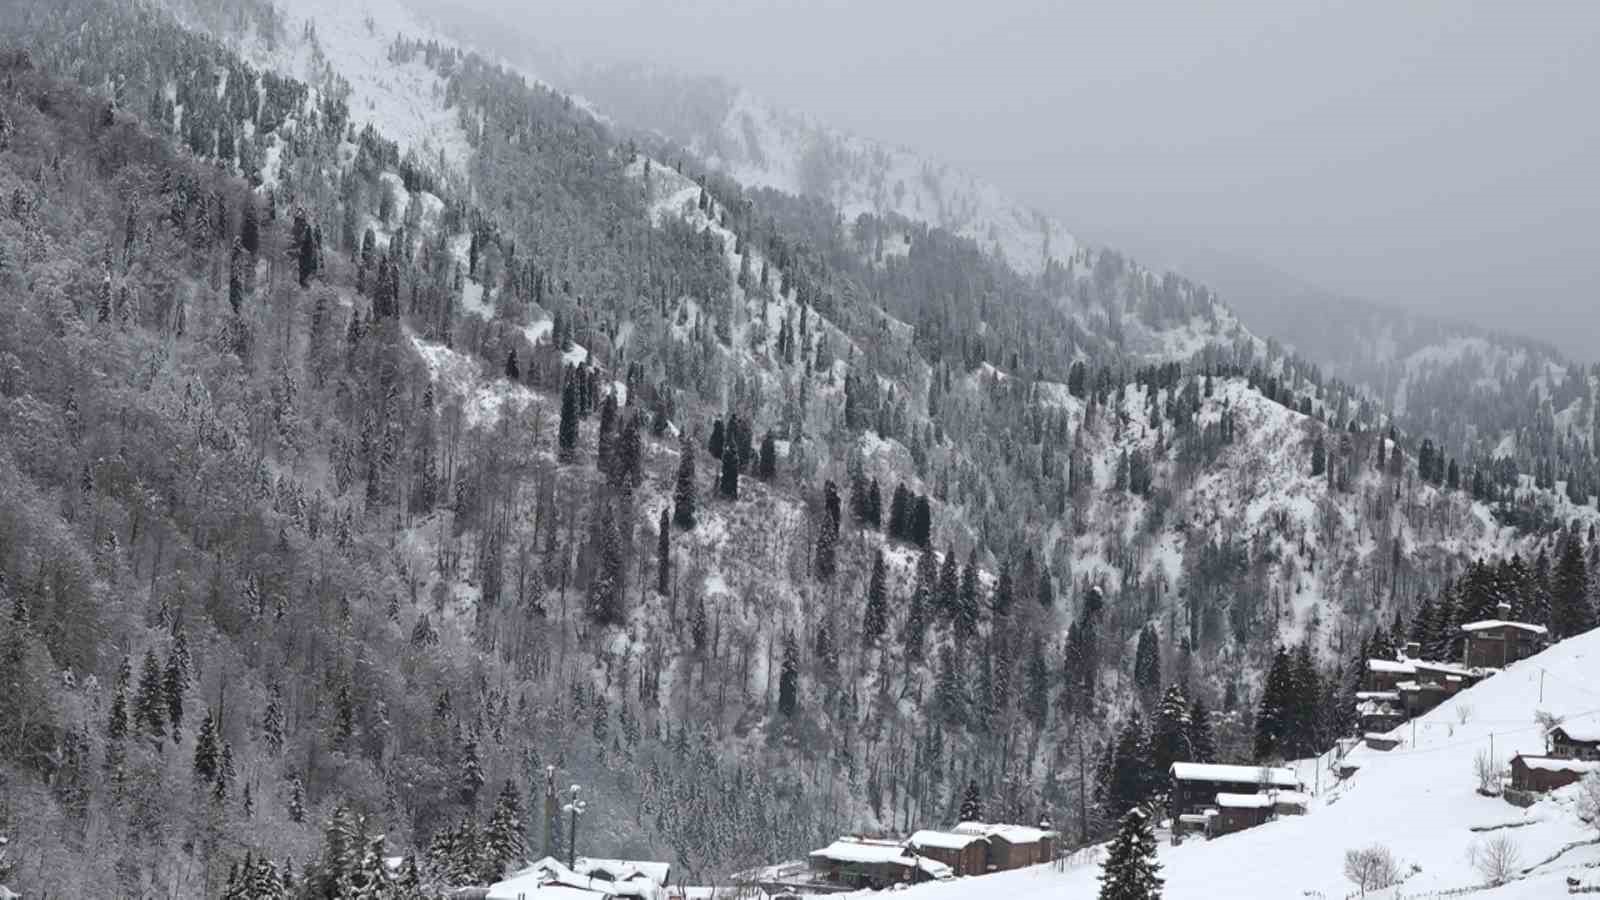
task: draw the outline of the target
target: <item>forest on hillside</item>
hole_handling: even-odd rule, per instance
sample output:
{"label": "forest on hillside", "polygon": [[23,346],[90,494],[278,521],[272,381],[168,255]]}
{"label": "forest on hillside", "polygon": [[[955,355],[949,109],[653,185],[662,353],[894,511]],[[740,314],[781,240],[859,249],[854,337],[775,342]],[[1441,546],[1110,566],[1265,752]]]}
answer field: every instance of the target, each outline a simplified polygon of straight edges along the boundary
{"label": "forest on hillside", "polygon": [[[1209,291],[1098,255],[1084,270],[1024,278],[970,241],[892,216],[843,222],[825,203],[742,187],[704,171],[687,153],[615,133],[561,95],[436,41],[385,37],[390,60],[433,70],[474,151],[464,172],[419,156],[354,118],[335,69],[316,85],[262,69],[156,7],[98,0],[0,2],[0,443],[0,684],[0,884],[78,896],[420,896],[497,877],[575,820],[538,821],[547,766],[582,788],[579,852],[669,858],[697,882],[798,855],[849,830],[897,832],[952,819],[972,797],[988,818],[1067,823],[1074,843],[1101,838],[1130,805],[1150,800],[1175,749],[1218,761],[1294,758],[1346,734],[1360,660],[1415,634],[1435,646],[1506,596],[1537,599],[1521,611],[1567,635],[1592,624],[1597,564],[1591,497],[1561,496],[1507,464],[1483,465],[1387,429],[1371,401],[1243,335],[1158,364],[1122,353],[1113,325],[1223,317]],[[239,0],[212,26],[317,47],[315,29]],[[1086,321],[1054,301],[1064,287],[1106,314]]]}

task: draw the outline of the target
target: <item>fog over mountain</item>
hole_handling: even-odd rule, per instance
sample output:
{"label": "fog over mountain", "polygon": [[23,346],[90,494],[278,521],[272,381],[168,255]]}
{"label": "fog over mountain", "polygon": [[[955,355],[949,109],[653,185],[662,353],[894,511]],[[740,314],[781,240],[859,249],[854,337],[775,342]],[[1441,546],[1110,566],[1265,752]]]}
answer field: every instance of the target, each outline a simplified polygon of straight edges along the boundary
{"label": "fog over mountain", "polygon": [[896,0],[874,3],[695,0],[665,5],[623,0],[467,0],[477,11],[574,60],[654,62],[695,74],[712,74],[846,129],[968,168],[1095,240],[1129,234],[1165,246],[1204,247],[1265,263],[1317,288],[1547,339],[1581,360],[1595,357],[1585,337],[1600,331],[1594,287],[1600,268],[1595,242],[1600,183],[1591,170],[1600,146],[1600,119],[1582,113],[1600,76],[1600,5],[1573,3],[1424,2],[1402,5],[1237,0],[1215,4],[1096,4],[1003,0],[982,4]]}

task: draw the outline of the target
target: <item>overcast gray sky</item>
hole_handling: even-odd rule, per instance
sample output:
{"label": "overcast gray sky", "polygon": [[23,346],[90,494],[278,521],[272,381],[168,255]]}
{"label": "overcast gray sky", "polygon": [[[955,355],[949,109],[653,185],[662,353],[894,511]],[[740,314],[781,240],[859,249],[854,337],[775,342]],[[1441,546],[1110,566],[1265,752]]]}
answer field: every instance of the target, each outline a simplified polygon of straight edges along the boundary
{"label": "overcast gray sky", "polygon": [[1257,258],[1323,288],[1545,337],[1591,360],[1600,354],[1600,215],[1600,0],[1554,2],[1239,0],[1213,3],[1037,0],[467,0],[513,11],[532,35],[576,57],[643,60],[725,77],[770,99],[867,136],[911,147],[983,175],[1086,235],[1141,235],[1163,243],[1198,244]]}

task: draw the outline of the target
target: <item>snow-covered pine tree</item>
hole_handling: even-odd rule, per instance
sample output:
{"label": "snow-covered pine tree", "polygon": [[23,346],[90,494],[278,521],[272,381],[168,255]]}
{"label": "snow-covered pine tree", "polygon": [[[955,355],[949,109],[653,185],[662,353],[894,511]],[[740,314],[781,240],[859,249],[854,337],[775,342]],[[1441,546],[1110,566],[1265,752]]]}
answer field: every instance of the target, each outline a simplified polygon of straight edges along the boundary
{"label": "snow-covered pine tree", "polygon": [[796,714],[799,704],[799,648],[794,634],[791,629],[785,633],[782,661],[779,682],[778,707],[780,713],[791,718]]}
{"label": "snow-covered pine tree", "polygon": [[1188,702],[1182,691],[1176,684],[1167,689],[1157,707],[1152,725],[1151,746],[1154,773],[1159,777],[1168,772],[1172,764],[1179,761],[1195,761],[1190,739],[1193,731]]}
{"label": "snow-covered pine tree", "polygon": [[165,715],[162,685],[163,679],[162,669],[152,648],[147,649],[143,660],[137,693],[134,702],[134,718],[142,732],[159,741],[165,737]]}
{"label": "snow-covered pine tree", "polygon": [[865,606],[862,630],[863,647],[874,647],[886,630],[888,616],[887,595],[887,568],[884,553],[880,550],[875,556]]}
{"label": "snow-covered pine tree", "polygon": [[1162,895],[1163,880],[1159,875],[1161,866],[1156,859],[1156,845],[1148,814],[1143,809],[1133,808],[1122,817],[1117,834],[1110,844],[1100,877],[1101,887],[1098,900],[1158,900]]}
{"label": "snow-covered pine tree", "polygon": [[959,811],[959,819],[963,822],[983,822],[983,807],[980,793],[976,780],[971,779],[965,789]]}
{"label": "snow-covered pine tree", "polygon": [[694,529],[696,522],[696,492],[695,453],[686,431],[680,446],[680,457],[674,494],[673,513],[673,520],[677,527],[686,530]]}
{"label": "snow-covered pine tree", "polygon": [[527,852],[519,791],[512,779],[507,779],[497,797],[484,834],[484,870],[481,875],[487,883],[499,880],[508,868],[522,865],[526,861]]}
{"label": "snow-covered pine tree", "polygon": [[214,717],[208,709],[197,732],[193,763],[193,768],[196,779],[202,784],[211,784],[217,778],[218,753],[216,727]]}

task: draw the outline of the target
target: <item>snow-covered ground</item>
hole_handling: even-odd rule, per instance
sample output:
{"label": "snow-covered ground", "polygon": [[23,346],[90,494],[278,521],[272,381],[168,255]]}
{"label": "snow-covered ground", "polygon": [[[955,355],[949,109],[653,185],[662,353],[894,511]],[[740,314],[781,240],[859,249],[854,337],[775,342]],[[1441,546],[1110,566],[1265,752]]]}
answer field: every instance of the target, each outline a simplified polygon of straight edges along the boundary
{"label": "snow-covered ground", "polygon": [[[1282,900],[1301,897],[1344,898],[1356,890],[1343,874],[1345,851],[1380,844],[1391,850],[1406,878],[1400,886],[1367,894],[1385,900],[1484,884],[1467,857],[1473,845],[1505,834],[1515,843],[1520,860],[1518,881],[1480,894],[1488,900],[1526,900],[1564,896],[1568,876],[1600,882],[1600,830],[1579,820],[1573,806],[1577,786],[1562,789],[1526,810],[1476,792],[1475,755],[1492,752],[1502,768],[1515,753],[1543,753],[1545,743],[1534,713],[1541,710],[1575,721],[1600,721],[1600,630],[1561,643],[1463,692],[1417,722],[1417,740],[1412,744],[1409,724],[1396,731],[1405,739],[1400,747],[1387,753],[1357,747],[1348,760],[1362,764],[1346,785],[1315,798],[1306,816],[1284,817],[1259,827],[1210,841],[1192,839],[1179,846],[1160,846],[1166,900]],[[999,896],[1014,900],[1053,900],[1096,897],[1100,870],[1095,853],[1083,853],[1059,872],[1048,865],[906,889],[905,900],[974,900]]]}

